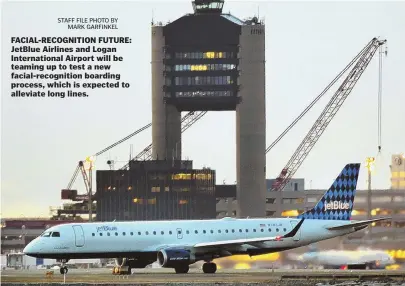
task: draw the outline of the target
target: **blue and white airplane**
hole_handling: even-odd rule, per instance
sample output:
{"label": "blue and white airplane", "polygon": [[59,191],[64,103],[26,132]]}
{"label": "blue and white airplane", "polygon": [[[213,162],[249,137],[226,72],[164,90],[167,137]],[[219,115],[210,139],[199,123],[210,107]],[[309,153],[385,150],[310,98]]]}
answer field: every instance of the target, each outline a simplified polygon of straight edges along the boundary
{"label": "blue and white airplane", "polygon": [[34,257],[59,259],[63,262],[59,272],[63,274],[67,273],[67,269],[64,265],[69,259],[82,258],[116,258],[117,266],[116,270],[122,273],[131,273],[131,268],[143,268],[156,261],[163,267],[174,268],[176,273],[188,273],[189,265],[199,261],[205,261],[202,268],[204,273],[215,273],[217,269],[214,259],[239,254],[247,254],[251,256],[281,251],[296,248],[320,241],[352,233],[365,228],[372,222],[389,219],[382,218],[360,221],[350,221],[359,173],[360,163],[346,165],[335,181],[313,209],[307,211],[295,218],[251,218],[243,219],[229,218],[206,220],[141,221],[74,223],[55,226],[48,229],[25,247],[24,253]]}

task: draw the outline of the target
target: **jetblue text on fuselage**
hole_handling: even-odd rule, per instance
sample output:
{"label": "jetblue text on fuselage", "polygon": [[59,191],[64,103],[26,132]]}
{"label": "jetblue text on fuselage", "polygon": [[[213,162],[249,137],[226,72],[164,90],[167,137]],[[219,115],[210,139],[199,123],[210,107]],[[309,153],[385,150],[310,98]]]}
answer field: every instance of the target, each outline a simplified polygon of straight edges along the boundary
{"label": "jetblue text on fuselage", "polygon": [[324,208],[325,212],[327,210],[345,210],[349,209],[349,203],[340,201],[331,201],[333,202],[325,203]]}
{"label": "jetblue text on fuselage", "polygon": [[101,227],[97,227],[97,232],[104,231],[117,231],[117,227],[103,226],[99,226]]}

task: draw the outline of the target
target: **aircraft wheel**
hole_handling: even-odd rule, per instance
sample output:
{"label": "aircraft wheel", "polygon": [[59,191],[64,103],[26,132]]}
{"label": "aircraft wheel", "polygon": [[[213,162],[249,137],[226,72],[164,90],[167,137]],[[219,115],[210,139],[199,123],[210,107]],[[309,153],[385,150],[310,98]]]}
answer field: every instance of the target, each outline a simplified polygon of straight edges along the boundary
{"label": "aircraft wheel", "polygon": [[63,275],[68,273],[68,268],[66,266],[62,266],[61,268],[60,266],[60,274],[62,274]]}
{"label": "aircraft wheel", "polygon": [[210,262],[208,263],[204,263],[202,269],[204,273],[215,273],[217,269],[217,267],[215,263]]}
{"label": "aircraft wheel", "polygon": [[183,266],[182,266],[175,268],[175,272],[178,274],[188,273],[189,269],[189,266],[187,265]]}

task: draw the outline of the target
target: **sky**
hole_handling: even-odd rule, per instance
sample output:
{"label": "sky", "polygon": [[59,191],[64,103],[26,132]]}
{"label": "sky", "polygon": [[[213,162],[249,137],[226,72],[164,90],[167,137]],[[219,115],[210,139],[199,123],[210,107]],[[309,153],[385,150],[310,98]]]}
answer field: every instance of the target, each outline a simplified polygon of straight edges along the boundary
{"label": "sky", "polygon": [[[1,129],[1,217],[28,217],[49,216],[49,206],[61,206],[60,190],[66,187],[79,160],[94,154],[143,126],[151,122],[151,46],[150,25],[152,18],[163,23],[174,20],[192,11],[191,1],[166,2],[37,2],[5,3],[2,8],[2,64]],[[242,19],[258,15],[266,24],[266,146],[270,144],[333,79],[374,36],[387,40],[388,55],[383,60],[382,125],[382,152],[377,154],[378,139],[377,135],[378,53],[373,59],[354,89],[294,177],[306,179],[306,188],[327,189],[346,163],[364,162],[366,157],[375,156],[377,160],[372,182],[372,188],[390,188],[389,166],[392,154],[405,152],[404,112],[405,100],[405,33],[404,2],[259,2],[225,1],[224,12],[229,12]],[[60,36],[93,35],[129,36],[133,38],[132,45],[120,46],[119,54],[124,57],[124,62],[113,66],[131,86],[129,89],[93,91],[89,98],[75,99],[16,99],[10,97],[10,36],[55,35]],[[193,159],[195,168],[208,166],[217,171],[217,183],[234,183],[236,179],[236,112],[209,112],[183,135],[183,158]],[[337,88],[336,86],[266,155],[267,178],[275,178],[292,155]],[[68,31],[65,26],[57,23],[57,17],[94,17],[119,17],[118,32]],[[95,165],[98,170],[109,168],[105,161],[112,159],[116,161],[116,169],[127,162],[131,145],[135,154],[151,143],[151,128],[97,158]],[[357,188],[366,189],[366,169],[362,168]],[[74,186],[82,194],[85,190],[82,179],[78,177]]]}

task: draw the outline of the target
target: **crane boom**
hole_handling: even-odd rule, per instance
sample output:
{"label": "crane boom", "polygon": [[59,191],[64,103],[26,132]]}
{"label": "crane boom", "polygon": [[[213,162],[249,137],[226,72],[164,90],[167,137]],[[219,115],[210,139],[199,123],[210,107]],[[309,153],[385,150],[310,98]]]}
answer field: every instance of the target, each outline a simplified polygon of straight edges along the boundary
{"label": "crane boom", "polygon": [[373,38],[366,47],[357,62],[331,99],[306,136],[279,175],[273,184],[271,190],[274,191],[279,191],[283,189],[298,169],[314,146],[333,118],[343,104],[345,100],[353,89],[361,76],[373,57],[378,48],[386,42],[386,40],[378,40],[377,38]]}
{"label": "crane boom", "polygon": [[[197,111],[195,112],[190,112],[183,117],[181,121],[182,125],[181,127],[181,131],[182,133],[188,129],[189,128],[202,117],[208,112],[206,111]],[[130,160],[142,160],[142,159],[146,160],[150,160],[152,156],[152,143],[145,148],[137,155]],[[119,169],[121,170],[126,169],[129,167],[129,162]]]}

